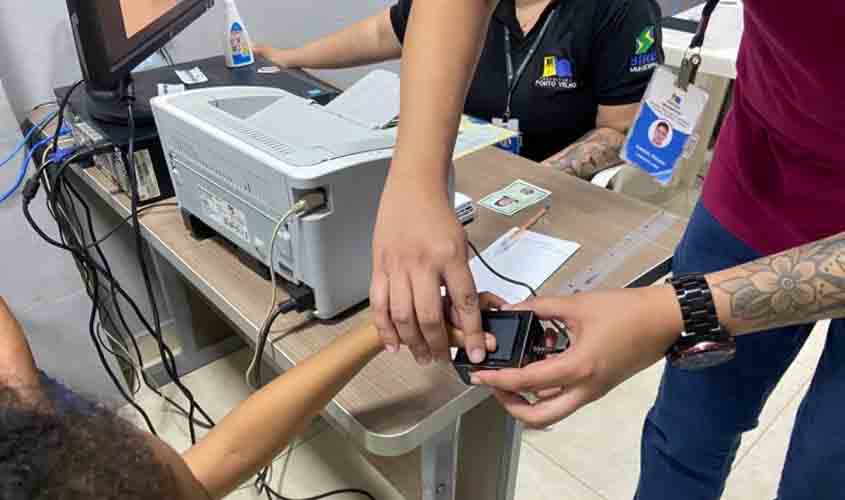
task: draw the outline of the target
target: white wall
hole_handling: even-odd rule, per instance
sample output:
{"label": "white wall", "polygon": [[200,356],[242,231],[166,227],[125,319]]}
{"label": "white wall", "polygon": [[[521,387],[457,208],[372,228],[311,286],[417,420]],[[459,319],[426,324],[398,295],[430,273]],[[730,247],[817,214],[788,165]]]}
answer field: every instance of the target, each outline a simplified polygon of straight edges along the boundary
{"label": "white wall", "polygon": [[[52,99],[52,87],[70,83],[81,78],[64,0],[0,0],[0,47],[5,47],[0,58],[0,79],[4,80],[14,108],[19,117],[34,105]],[[391,0],[239,0],[239,8],[256,42],[286,47],[295,46],[338,29],[389,6]],[[221,1],[214,8],[177,38],[170,46],[174,57],[179,61],[202,58],[222,53],[223,29],[223,10]],[[340,87],[345,87],[365,73],[366,69],[319,72],[321,76]]]}

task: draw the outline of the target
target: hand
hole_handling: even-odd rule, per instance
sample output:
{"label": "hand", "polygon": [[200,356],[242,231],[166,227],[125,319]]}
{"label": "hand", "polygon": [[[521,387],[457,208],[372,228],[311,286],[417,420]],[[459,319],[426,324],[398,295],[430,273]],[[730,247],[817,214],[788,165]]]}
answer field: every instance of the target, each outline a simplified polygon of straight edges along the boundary
{"label": "hand", "polygon": [[288,55],[289,51],[285,49],[280,49],[265,45],[259,45],[254,48],[254,52],[256,56],[262,56],[270,60],[282,68],[295,68],[295,65],[292,64]]}
{"label": "hand", "polygon": [[390,176],[382,198],[374,238],[374,271],[370,295],[374,321],[387,350],[395,352],[401,342],[408,345],[418,363],[427,364],[433,359],[449,362],[450,358],[440,287],[444,284],[455,311],[455,324],[460,325],[466,335],[466,347],[471,359],[481,361],[485,358],[484,337],[481,328],[479,300],[468,264],[466,237],[463,227],[459,224],[445,190],[407,172],[398,176],[394,170]]}
{"label": "hand", "polygon": [[[473,383],[492,387],[497,398],[510,414],[533,428],[542,428],[567,417],[583,406],[602,397],[622,382],[661,359],[683,329],[679,305],[671,287],[650,287],[646,288],[578,294],[570,297],[531,299],[522,304],[506,307],[502,309],[533,310],[542,319],[565,321],[571,336],[571,347],[562,354],[518,369],[478,372],[473,375]],[[520,393],[534,393],[538,398],[536,403],[530,404]]]}

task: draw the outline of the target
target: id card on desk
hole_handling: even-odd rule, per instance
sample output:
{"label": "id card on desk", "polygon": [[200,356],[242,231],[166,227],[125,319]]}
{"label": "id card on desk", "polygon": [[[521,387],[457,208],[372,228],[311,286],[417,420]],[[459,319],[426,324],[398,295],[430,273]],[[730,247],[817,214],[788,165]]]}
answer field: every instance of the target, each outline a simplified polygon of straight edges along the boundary
{"label": "id card on desk", "polygon": [[644,170],[663,185],[669,184],[678,161],[688,152],[695,148],[697,141],[694,133],[707,104],[708,93],[691,84],[685,92],[676,85],[677,77],[667,67],[658,67],[655,71],[636,119],[630,130],[622,151],[622,158]]}

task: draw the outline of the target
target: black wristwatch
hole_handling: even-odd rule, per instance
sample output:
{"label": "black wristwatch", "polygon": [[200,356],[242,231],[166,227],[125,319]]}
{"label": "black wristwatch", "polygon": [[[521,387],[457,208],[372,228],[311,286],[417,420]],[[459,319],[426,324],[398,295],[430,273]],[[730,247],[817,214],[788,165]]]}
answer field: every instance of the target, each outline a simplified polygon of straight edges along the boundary
{"label": "black wristwatch", "polygon": [[684,325],[684,329],[679,340],[667,351],[667,359],[675,367],[688,370],[696,370],[716,366],[734,359],[736,352],[736,342],[732,335],[719,323],[711,290],[703,274],[688,274],[672,277],[668,281],[674,288],[681,308]]}

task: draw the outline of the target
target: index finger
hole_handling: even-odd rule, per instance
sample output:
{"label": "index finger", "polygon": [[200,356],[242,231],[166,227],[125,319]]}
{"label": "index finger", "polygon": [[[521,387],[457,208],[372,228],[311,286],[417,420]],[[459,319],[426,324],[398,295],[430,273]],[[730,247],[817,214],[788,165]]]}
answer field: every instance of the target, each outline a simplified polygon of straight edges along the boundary
{"label": "index finger", "polygon": [[558,357],[537,362],[523,368],[492,371],[479,371],[472,375],[473,383],[509,392],[537,392],[556,387],[574,385],[578,383],[576,372],[566,352]]}
{"label": "index finger", "polygon": [[444,279],[451,302],[457,316],[458,321],[465,334],[466,350],[472,363],[481,363],[486,357],[484,334],[482,329],[481,312],[479,305],[479,299],[472,274],[467,263],[453,267],[446,272]]}
{"label": "index finger", "polygon": [[517,394],[494,390],[494,395],[500,403],[513,417],[534,429],[541,429],[567,418],[591,400],[582,393],[576,389],[563,391],[555,397],[544,399],[532,404]]}

